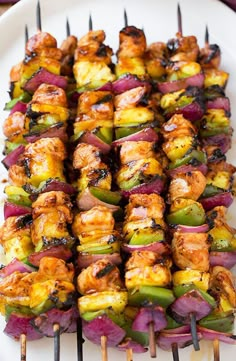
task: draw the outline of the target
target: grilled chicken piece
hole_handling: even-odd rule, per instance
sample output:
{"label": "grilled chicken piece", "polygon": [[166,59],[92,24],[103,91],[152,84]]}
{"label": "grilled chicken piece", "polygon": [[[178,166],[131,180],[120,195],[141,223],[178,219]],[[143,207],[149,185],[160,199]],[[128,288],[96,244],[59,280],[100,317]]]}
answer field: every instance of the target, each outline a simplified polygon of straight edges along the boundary
{"label": "grilled chicken piece", "polygon": [[169,193],[170,203],[171,203],[177,198],[189,198],[194,200],[198,200],[199,196],[200,197],[204,190],[206,185],[206,179],[202,172],[198,171],[192,171],[185,174],[186,173],[179,173],[174,176],[174,179],[171,180],[169,188]]}
{"label": "grilled chicken piece", "polygon": [[144,141],[135,141],[137,142],[130,141],[127,141],[123,142],[120,148],[120,160],[122,165],[126,164],[132,161],[141,160],[145,158],[155,158],[156,154],[154,148],[155,144],[154,142]]}
{"label": "grilled chicken piece", "polygon": [[40,194],[35,202],[33,202],[32,206],[33,212],[32,210],[33,221],[31,234],[32,238],[32,242],[35,244],[36,250],[40,250],[44,245],[48,245],[53,244],[57,241],[61,241],[69,243],[72,239],[67,228],[68,224],[72,223],[72,205],[69,196],[63,192],[59,191],[53,191],[49,192]]}
{"label": "grilled chicken piece", "polygon": [[207,158],[207,162],[209,163],[213,163],[215,164],[222,161],[226,161],[226,156],[222,151],[220,147],[221,146],[213,145],[205,145],[203,148],[204,152],[205,151]]}
{"label": "grilled chicken piece", "polygon": [[93,263],[86,268],[82,270],[77,279],[77,288],[79,292],[83,295],[87,294],[91,294],[95,292],[112,291],[121,291],[124,289],[124,285],[121,279],[119,268],[104,258]]}
{"label": "grilled chicken piece", "polygon": [[236,291],[234,285],[234,281],[232,273],[227,269],[221,266],[216,266],[212,268],[210,279],[210,289],[211,293],[215,296],[219,296],[223,294],[230,303],[234,309],[236,306]]}
{"label": "grilled chicken piece", "polygon": [[150,78],[158,79],[164,76],[166,72],[165,68],[167,63],[168,56],[168,52],[166,44],[162,42],[156,42],[149,45],[146,50],[144,58],[147,71],[147,73],[152,77]]}
{"label": "grilled chicken piece", "polygon": [[135,107],[139,104],[143,102],[145,102],[147,94],[147,88],[144,86],[140,86],[126,91],[120,94],[115,96],[114,101],[114,105],[116,110],[127,109],[131,109]]}
{"label": "grilled chicken piece", "polygon": [[99,62],[103,62],[108,65],[111,64],[111,57],[113,54],[113,50],[108,46],[104,44],[106,36],[104,30],[95,30],[90,31],[80,39],[78,40],[77,47],[75,51],[75,62],[84,61]]}
{"label": "grilled chicken piece", "polygon": [[200,63],[202,68],[205,69],[211,68],[215,68],[215,69],[219,68],[221,60],[221,51],[220,47],[216,44],[205,44],[204,49],[203,47],[200,51],[199,58],[199,63]]}
{"label": "grilled chicken piece", "polygon": [[18,82],[20,79],[20,72],[22,64],[22,62],[20,62],[18,63],[11,68],[10,73],[10,81],[11,83],[16,82]]}
{"label": "grilled chicken piece", "polygon": [[19,186],[21,186],[28,182],[29,183],[37,187],[41,182],[50,178],[58,178],[64,181],[63,166],[63,161],[66,156],[66,151],[65,146],[62,141],[58,138],[42,138],[31,144],[26,145],[24,153],[19,157],[18,164],[12,165],[9,169],[9,179],[10,183]]}
{"label": "grilled chicken piece", "polygon": [[210,243],[208,238],[208,234],[204,233],[183,233],[176,231],[172,240],[172,248],[173,254],[172,252],[174,263],[181,269],[183,269],[192,268],[190,269],[206,272],[209,270],[209,251]]}
{"label": "grilled chicken piece", "polygon": [[3,224],[1,228],[0,238],[0,242],[3,247],[5,255],[6,255],[6,259],[8,263],[15,258],[22,260],[26,259],[28,255],[34,252],[34,246],[31,240],[31,218],[28,216],[15,216],[11,217],[8,217]]}
{"label": "grilled chicken piece", "polygon": [[24,128],[25,120],[25,115],[22,113],[18,111],[9,115],[5,120],[3,124],[3,134],[10,140],[14,138],[18,135],[22,135],[27,132],[26,131]]}
{"label": "grilled chicken piece", "polygon": [[147,266],[151,267],[155,265],[156,264],[162,264],[168,267],[172,267],[172,262],[170,256],[166,254],[167,255],[161,255],[156,252],[148,251],[133,251],[130,258],[128,260],[125,265],[126,270],[131,270],[135,268],[139,268],[141,264],[143,266],[141,267]]}
{"label": "grilled chicken piece", "polygon": [[160,264],[156,264],[153,266],[148,266],[144,265],[144,266],[140,265],[139,267],[128,270],[125,274],[125,284],[128,290],[129,289],[137,288],[140,286],[158,286],[165,287],[170,286],[171,280],[171,273],[168,267]]}
{"label": "grilled chicken piece", "polygon": [[171,39],[167,42],[167,47],[169,51],[170,55],[169,58],[172,62],[181,61],[195,61],[198,59],[199,51],[199,47],[197,43],[197,38],[194,36],[187,36],[183,37],[181,33],[177,32],[176,37],[177,38]]}
{"label": "grilled chicken piece", "polygon": [[59,281],[65,281],[73,283],[75,273],[73,264],[71,263],[67,263],[61,259],[53,257],[43,257],[40,261],[40,263],[39,268],[34,277],[34,283],[42,282],[47,280],[54,279],[55,279]]}
{"label": "grilled chicken piece", "polygon": [[113,120],[113,96],[111,92],[107,91],[90,91],[82,93],[80,97],[78,103],[77,115],[76,122],[81,121],[86,121],[91,119],[98,120]]}
{"label": "grilled chicken piece", "polygon": [[55,38],[50,34],[46,32],[37,32],[36,34],[29,38],[29,39],[26,44],[25,50],[27,55],[37,54],[41,54],[41,52],[45,50],[45,49],[49,51],[49,49],[58,47],[57,46],[57,42]]}
{"label": "grilled chicken piece", "polygon": [[139,220],[143,220],[149,218],[156,220],[162,219],[164,214],[165,209],[165,205],[164,201],[162,197],[156,194],[134,194],[129,197],[129,202],[126,208],[126,216],[125,218],[126,222],[136,221]]}
{"label": "grilled chicken piece", "polygon": [[104,231],[108,233],[110,233],[113,231],[115,222],[111,210],[104,206],[96,206],[87,211],[81,212],[75,216],[72,228],[73,228],[73,232],[75,236],[79,236],[80,234],[85,232],[86,233],[92,231]]}
{"label": "grilled chicken piece", "polygon": [[97,186],[104,189],[110,189],[111,187],[112,177],[107,165],[101,160],[101,154],[99,148],[89,144],[85,143],[79,143],[76,148],[73,155],[73,167],[76,169],[80,169],[80,176],[77,182],[78,187],[81,191],[89,186]]}
{"label": "grilled chicken piece", "polygon": [[143,57],[146,49],[147,44],[146,43],[146,38],[144,33],[143,30],[139,29],[134,26],[128,26],[124,28],[119,32],[119,48],[117,53],[117,57],[119,58],[126,57],[130,58],[139,57]]}
{"label": "grilled chicken piece", "polygon": [[46,104],[54,106],[58,106],[66,108],[68,107],[67,99],[65,91],[57,86],[48,84],[41,84],[37,89],[33,95],[32,100],[30,103],[32,105],[40,104],[44,105]]}

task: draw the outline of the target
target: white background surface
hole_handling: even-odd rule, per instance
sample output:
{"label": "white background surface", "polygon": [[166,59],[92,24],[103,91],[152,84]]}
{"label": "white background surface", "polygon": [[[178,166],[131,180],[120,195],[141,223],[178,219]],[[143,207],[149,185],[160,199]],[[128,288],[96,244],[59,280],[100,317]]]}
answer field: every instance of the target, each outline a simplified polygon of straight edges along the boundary
{"label": "white background surface", "polygon": [[[68,17],[71,27],[71,33],[79,38],[88,31],[88,22],[89,14],[92,14],[94,29],[104,29],[107,35],[106,44],[111,46],[115,52],[118,46],[118,33],[124,25],[123,14],[125,8],[128,15],[129,24],[144,28],[148,43],[156,41],[166,41],[170,38],[174,37],[177,30],[177,0],[171,0],[88,0],[40,0],[42,12],[42,29],[51,33],[58,41],[59,46],[66,35],[66,17]],[[216,43],[222,48],[222,61],[221,68],[230,73],[230,77],[226,92],[231,101],[232,113],[232,124],[236,129],[236,14],[217,0],[180,0],[183,18],[183,35],[197,35],[200,47],[204,44],[205,25],[208,24],[210,35],[210,43]],[[2,124],[8,113],[2,111],[5,103],[9,100],[8,95],[9,72],[12,65],[21,61],[24,56],[24,28],[26,23],[29,28],[29,36],[33,35],[36,30],[36,0],[22,0],[0,18],[0,118]],[[44,338],[43,340],[29,342],[27,346],[27,361],[48,361],[53,360],[53,340]],[[15,361],[20,360],[20,344],[5,336],[2,332],[5,324],[4,319],[0,315],[0,361]],[[200,352],[194,352],[192,346],[179,351],[181,361],[213,361],[213,352],[211,342],[200,342],[201,348]],[[61,340],[61,361],[73,361],[77,360],[75,335],[62,335]],[[90,361],[101,360],[99,348],[86,340],[84,347],[84,361]],[[236,353],[236,346],[226,345],[221,344],[220,348],[222,361],[232,360]],[[108,355],[108,360],[119,361],[126,359],[126,354],[109,348]],[[167,361],[172,360],[172,354],[157,349],[157,361]],[[233,146],[228,155],[228,161],[236,165],[236,146],[234,134]],[[230,208],[229,217],[229,222],[236,227],[235,204]],[[134,356],[134,361],[146,361],[151,360],[148,353]],[[1,165],[0,172],[0,181],[8,176]],[[3,193],[3,187],[1,183],[0,192],[0,199],[2,205]],[[1,133],[0,133],[0,146],[5,142]],[[2,211],[0,215],[2,221]]]}

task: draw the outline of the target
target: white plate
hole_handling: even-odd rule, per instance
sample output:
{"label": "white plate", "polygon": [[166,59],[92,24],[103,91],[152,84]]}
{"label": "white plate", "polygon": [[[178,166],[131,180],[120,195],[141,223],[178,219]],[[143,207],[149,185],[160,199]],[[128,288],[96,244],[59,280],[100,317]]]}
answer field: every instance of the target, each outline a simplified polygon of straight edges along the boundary
{"label": "white plate", "polygon": [[[60,44],[66,35],[65,25],[67,16],[69,19],[72,33],[79,37],[87,33],[89,13],[92,14],[94,29],[104,29],[107,35],[106,43],[117,50],[119,30],[124,26],[123,13],[125,7],[128,14],[129,24],[145,29],[148,43],[159,40],[165,41],[174,36],[177,30],[177,19],[176,14],[177,0],[120,0],[116,1],[108,0],[59,0],[55,1],[41,0],[43,30],[50,32],[55,36]],[[230,73],[230,78],[227,88],[227,94],[230,98],[232,106],[232,123],[236,116],[236,72],[235,68],[236,60],[236,14],[217,0],[180,0],[183,18],[183,31],[185,35],[195,34],[198,38],[199,44],[203,47],[205,27],[208,23],[210,34],[210,42],[219,44],[222,50],[222,68]],[[0,49],[0,109],[1,123],[6,117],[8,113],[2,111],[5,102],[9,100],[8,93],[9,72],[12,65],[17,63],[24,57],[24,28],[26,23],[29,28],[29,34],[33,35],[36,30],[36,1],[28,0],[22,0],[0,18],[0,32],[1,36]],[[32,361],[53,360],[53,339],[46,339],[27,343],[27,359]],[[0,316],[0,361],[13,361],[20,360],[20,344],[5,336],[2,332],[5,324],[4,319]],[[212,343],[202,342],[200,352],[194,352],[191,346],[179,352],[181,361],[208,361],[213,360]],[[61,360],[68,361],[77,361],[75,335],[62,335],[61,340]],[[99,348],[86,340],[84,347],[84,360],[92,361],[101,359]],[[232,360],[235,355],[236,346],[220,345],[222,360]],[[108,354],[108,360],[126,360],[125,354],[109,349]],[[172,360],[172,354],[158,350],[157,355],[159,361],[164,361]],[[236,146],[234,138],[233,148],[228,154],[228,160],[236,165]],[[135,361],[151,360],[148,353],[134,356]],[[229,222],[236,225],[233,219],[235,204],[230,209]],[[2,166],[0,176],[1,182],[7,175]],[[3,137],[0,133],[1,144],[3,144]],[[2,198],[2,186],[0,192]],[[236,123],[232,125],[236,127]]]}

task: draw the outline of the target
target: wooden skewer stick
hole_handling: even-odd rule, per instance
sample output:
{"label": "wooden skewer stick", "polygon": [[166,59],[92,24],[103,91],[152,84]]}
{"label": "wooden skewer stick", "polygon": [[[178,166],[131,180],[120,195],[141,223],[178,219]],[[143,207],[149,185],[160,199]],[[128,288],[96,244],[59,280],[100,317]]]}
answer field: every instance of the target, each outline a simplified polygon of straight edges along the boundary
{"label": "wooden skewer stick", "polygon": [[130,348],[126,350],[127,361],[133,361],[133,353],[132,348]]}
{"label": "wooden skewer stick", "polygon": [[181,9],[179,3],[178,4],[177,11],[178,27],[178,31],[180,34],[181,36],[183,32],[182,31],[182,16]]}
{"label": "wooden skewer stick", "polygon": [[92,17],[90,13],[89,18],[89,31],[92,31],[93,30],[93,26]]}
{"label": "wooden skewer stick", "polygon": [[127,13],[125,8],[124,11],[124,26],[127,27],[128,25],[128,18]]}
{"label": "wooden skewer stick", "polygon": [[102,357],[102,361],[108,361],[107,346],[107,336],[101,336],[101,349]]}
{"label": "wooden skewer stick", "polygon": [[156,344],[154,328],[154,324],[155,323],[151,322],[149,324],[149,341],[150,355],[152,358],[156,358]]}
{"label": "wooden skewer stick", "polygon": [[41,15],[41,10],[40,3],[38,0],[36,11],[36,20],[37,28],[38,32],[42,31]]}
{"label": "wooden skewer stick", "polygon": [[57,323],[56,322],[53,326],[54,336],[54,361],[59,361],[60,359],[60,325]]}
{"label": "wooden skewer stick", "polygon": [[190,316],[190,322],[192,338],[193,344],[195,351],[199,351],[200,349],[197,333],[196,322],[196,318],[194,313],[191,313]]}
{"label": "wooden skewer stick", "polygon": [[21,334],[20,338],[21,352],[21,359],[19,360],[23,361],[26,361],[26,336],[25,334]]}
{"label": "wooden skewer stick", "polygon": [[213,347],[214,357],[214,361],[220,361],[220,354],[219,343],[219,339],[215,339],[213,342]]}
{"label": "wooden skewer stick", "polygon": [[177,343],[173,343],[172,345],[172,349],[173,361],[179,361],[179,358],[178,347]]}

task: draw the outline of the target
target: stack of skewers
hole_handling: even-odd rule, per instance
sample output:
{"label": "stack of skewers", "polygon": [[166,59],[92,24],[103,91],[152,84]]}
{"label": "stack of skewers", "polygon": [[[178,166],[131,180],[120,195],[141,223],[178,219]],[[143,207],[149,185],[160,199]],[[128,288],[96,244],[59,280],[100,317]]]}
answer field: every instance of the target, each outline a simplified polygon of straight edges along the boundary
{"label": "stack of skewers", "polygon": [[[79,323],[79,355],[81,359],[81,327],[86,338],[101,346],[103,361],[107,360],[107,346],[126,351],[128,361],[133,359],[133,352],[146,352],[149,345],[151,357],[156,357],[156,346],[166,350],[172,350],[174,361],[179,360],[178,348],[192,344],[197,352],[201,338],[214,341],[214,358],[219,361],[219,341],[234,343],[233,326],[236,297],[231,269],[236,262],[235,230],[227,224],[226,213],[233,200],[232,185],[235,167],[226,162],[226,153],[231,146],[230,103],[224,92],[229,74],[219,70],[220,50],[216,45],[210,45],[207,32],[204,50],[199,49],[195,36],[183,37],[179,9],[179,33],[166,44],[158,42],[147,46],[144,31],[126,23],[121,32],[116,64],[112,63],[113,50],[104,44],[105,34],[103,30],[94,31],[90,22],[90,31],[78,41],[67,32],[68,37],[60,49],[51,35],[41,31],[41,21],[38,21],[39,32],[27,41],[25,60],[11,70],[11,100],[6,107],[12,111],[4,123],[5,153],[4,164],[8,170],[9,182],[5,189],[4,222],[1,231],[1,241],[8,264],[2,269],[0,286],[1,310],[7,321],[5,333],[22,341],[22,355],[25,355],[25,341],[46,336],[58,337],[61,332],[75,332]],[[59,347],[57,343],[55,359],[59,360]]]}

